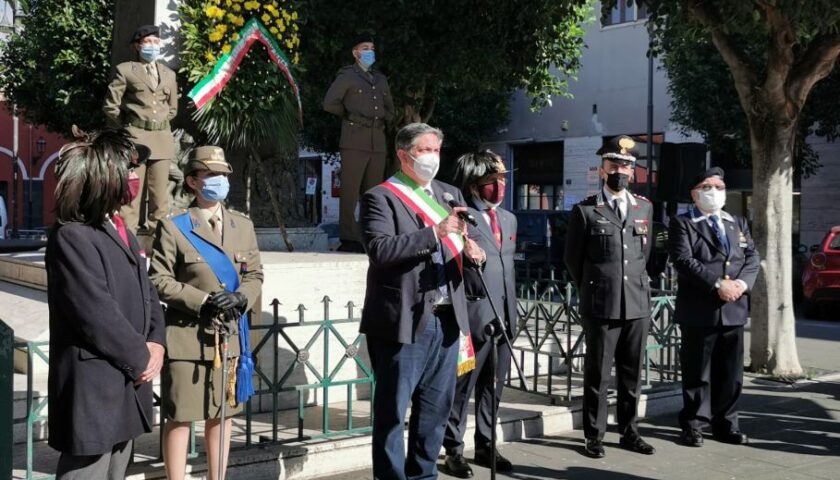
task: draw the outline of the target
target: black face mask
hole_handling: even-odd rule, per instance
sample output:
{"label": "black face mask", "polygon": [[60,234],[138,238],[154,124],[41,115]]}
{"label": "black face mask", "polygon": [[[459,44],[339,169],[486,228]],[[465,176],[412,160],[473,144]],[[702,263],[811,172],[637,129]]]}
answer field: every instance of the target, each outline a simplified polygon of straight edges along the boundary
{"label": "black face mask", "polygon": [[628,187],[630,178],[629,175],[617,172],[612,173],[608,174],[606,181],[607,186],[612,190],[616,192],[620,192]]}

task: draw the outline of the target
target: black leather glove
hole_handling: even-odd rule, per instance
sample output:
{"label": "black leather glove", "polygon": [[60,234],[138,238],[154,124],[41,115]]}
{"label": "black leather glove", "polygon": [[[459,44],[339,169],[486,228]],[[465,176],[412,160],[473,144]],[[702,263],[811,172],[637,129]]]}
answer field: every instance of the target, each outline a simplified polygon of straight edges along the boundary
{"label": "black leather glove", "polygon": [[211,295],[207,302],[216,308],[221,311],[236,310],[237,313],[241,315],[245,310],[249,301],[246,296],[239,292],[223,292],[217,292]]}
{"label": "black leather glove", "polygon": [[212,322],[215,317],[217,317],[220,311],[215,305],[210,302],[210,297],[201,306],[199,314],[200,318],[208,322]]}

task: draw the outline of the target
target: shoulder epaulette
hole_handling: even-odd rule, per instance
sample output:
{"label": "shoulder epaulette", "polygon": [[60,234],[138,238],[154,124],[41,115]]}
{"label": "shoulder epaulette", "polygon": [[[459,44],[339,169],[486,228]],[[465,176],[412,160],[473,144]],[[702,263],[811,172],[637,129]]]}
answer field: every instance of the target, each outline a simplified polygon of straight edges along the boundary
{"label": "shoulder epaulette", "polygon": [[166,218],[169,218],[177,216],[184,213],[188,211],[188,209],[187,208],[177,207],[172,207],[166,216]]}
{"label": "shoulder epaulette", "polygon": [[250,219],[249,215],[243,212],[240,212],[231,208],[227,208],[227,212],[231,213],[244,218],[249,219]]}
{"label": "shoulder epaulette", "polygon": [[634,197],[644,201],[648,203],[653,203],[649,199],[643,196],[633,193]]}

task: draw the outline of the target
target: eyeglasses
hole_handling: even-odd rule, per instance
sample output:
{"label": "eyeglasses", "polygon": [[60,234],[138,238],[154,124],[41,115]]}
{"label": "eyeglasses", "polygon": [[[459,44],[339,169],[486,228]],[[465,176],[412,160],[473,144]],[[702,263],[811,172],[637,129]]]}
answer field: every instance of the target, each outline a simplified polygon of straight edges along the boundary
{"label": "eyeglasses", "polygon": [[726,185],[717,185],[703,184],[705,185],[700,185],[696,187],[694,187],[698,190],[704,191],[705,192],[710,191],[714,189],[718,191],[722,191],[726,189]]}

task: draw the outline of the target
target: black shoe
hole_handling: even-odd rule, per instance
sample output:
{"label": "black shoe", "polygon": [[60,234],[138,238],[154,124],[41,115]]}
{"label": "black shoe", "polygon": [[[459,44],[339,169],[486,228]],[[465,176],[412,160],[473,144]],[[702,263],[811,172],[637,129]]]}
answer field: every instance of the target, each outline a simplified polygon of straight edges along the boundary
{"label": "black shoe", "polygon": [[680,440],[683,445],[694,447],[701,447],[704,440],[702,434],[699,430],[688,428],[682,430],[682,433],[680,437]]}
{"label": "black shoe", "polygon": [[642,439],[639,435],[632,434],[622,436],[619,443],[621,447],[634,452],[646,455],[651,455],[655,453],[655,448]]}
{"label": "black shoe", "polygon": [[716,433],[713,435],[715,439],[721,442],[729,444],[739,445],[748,443],[748,436],[738,430],[735,430],[724,433]]}
{"label": "black shoe", "polygon": [[586,439],[585,452],[586,455],[592,458],[603,458],[605,455],[605,450],[603,446],[603,442],[598,439]]}
{"label": "black shoe", "polygon": [[348,240],[350,241],[344,241],[344,239],[336,250],[340,252],[361,253],[365,253],[364,249],[361,243],[356,241]]}
{"label": "black shoe", "polygon": [[[483,467],[490,468],[492,458],[490,448],[485,449],[476,449],[474,459],[474,463]],[[513,469],[512,463],[504,457],[496,450],[495,454],[496,462],[496,472],[511,472]]]}
{"label": "black shoe", "polygon": [[445,459],[445,467],[450,475],[460,478],[469,478],[473,477],[473,472],[471,468],[464,458],[462,454],[456,454],[452,455],[447,455]]}

